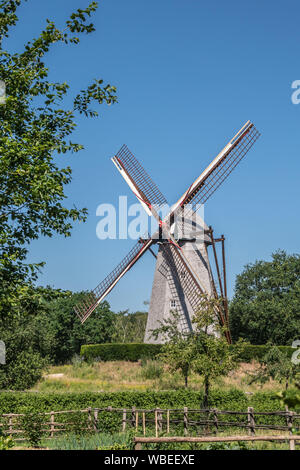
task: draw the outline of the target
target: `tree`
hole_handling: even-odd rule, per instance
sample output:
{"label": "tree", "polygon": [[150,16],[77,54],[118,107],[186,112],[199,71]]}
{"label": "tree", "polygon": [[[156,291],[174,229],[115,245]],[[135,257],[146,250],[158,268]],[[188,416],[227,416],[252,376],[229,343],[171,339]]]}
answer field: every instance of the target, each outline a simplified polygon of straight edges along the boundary
{"label": "tree", "polygon": [[0,106],[0,244],[0,279],[1,283],[0,302],[1,314],[7,314],[16,283],[33,278],[43,263],[27,264],[28,243],[42,235],[51,237],[55,233],[69,237],[73,221],[84,221],[87,213],[86,209],[68,208],[62,204],[65,198],[64,187],[71,182],[71,170],[69,166],[62,168],[55,162],[54,158],[64,153],[76,153],[83,149],[82,145],[72,142],[69,138],[76,127],[76,114],[82,114],[86,116],[95,117],[99,113],[91,108],[92,102],[110,104],[116,102],[115,87],[104,85],[102,79],[98,79],[74,96],[70,107],[64,108],[63,104],[69,88],[68,83],[52,82],[48,79],[49,70],[43,60],[54,43],[78,45],[80,34],[88,34],[94,31],[94,25],[87,20],[97,8],[98,3],[93,1],[86,9],[80,9],[73,13],[62,30],[58,29],[52,21],[47,20],[47,25],[38,38],[28,42],[21,53],[11,53],[3,48],[3,42],[9,35],[10,30],[18,21],[17,10],[22,0],[1,0],[0,5],[0,41],[1,49],[0,76],[6,85],[7,96],[6,103]]}
{"label": "tree", "polygon": [[214,380],[220,377],[229,375],[227,374],[238,367],[238,359],[244,344],[240,342],[235,345],[234,351],[230,349],[224,334],[225,330],[224,327],[219,326],[216,316],[216,308],[218,308],[220,299],[210,298],[204,295],[202,299],[201,306],[194,316],[193,320],[194,330],[193,354],[192,369],[203,378],[204,388],[204,394],[202,406],[206,409],[209,405],[209,398],[211,386]]}
{"label": "tree", "polygon": [[269,341],[278,345],[291,345],[292,341],[300,338],[300,254],[289,255],[284,251],[279,251],[273,254],[271,262],[258,261],[253,264],[246,265],[242,273],[237,276],[234,297],[230,304],[230,328],[234,342],[241,337],[254,344],[264,344]]}
{"label": "tree", "polygon": [[81,345],[86,344],[102,343],[111,342],[114,331],[115,314],[111,312],[110,307],[107,301],[102,302],[96,309],[91,317],[82,325],[74,312],[74,306],[85,296],[86,292],[76,293],[69,293],[65,297],[61,297],[50,302],[48,306],[48,314],[38,315],[35,320],[36,330],[41,330],[48,336],[48,340],[42,351],[42,355],[47,355],[53,364],[62,364],[70,361],[75,354],[79,354]]}
{"label": "tree", "polygon": [[280,383],[285,382],[285,390],[288,390],[289,384],[293,383],[297,383],[297,381],[300,377],[300,368],[299,364],[294,364],[288,356],[282,352],[281,352],[279,348],[275,346],[272,346],[263,358],[260,366],[257,371],[250,375],[250,384],[255,382],[259,382],[263,384],[267,382],[271,379],[276,380]]}
{"label": "tree", "polygon": [[163,344],[162,343],[161,351],[158,356],[168,367],[171,372],[179,371],[182,375],[184,377],[185,387],[188,387],[188,377],[190,373],[193,359],[194,359],[194,337],[189,332],[187,333],[181,331],[178,326],[180,323],[180,314],[176,311],[171,311],[169,319],[165,319],[160,323],[160,327],[152,331],[152,336],[157,340],[159,336]]}
{"label": "tree", "polygon": [[48,362],[48,358],[43,353],[43,348],[48,341],[48,335],[34,324],[34,320],[39,313],[41,315],[47,313],[46,302],[63,293],[43,288],[35,288],[30,284],[24,284],[21,289],[19,285],[18,292],[19,296],[15,296],[14,300],[11,304],[9,314],[5,317],[0,315],[0,337],[5,344],[6,348],[6,360],[5,364],[0,366],[0,389],[17,390],[22,390],[32,387],[42,376],[42,372]]}
{"label": "tree", "polygon": [[130,313],[126,310],[115,314],[114,327],[114,332],[112,338],[112,342],[119,343],[142,343],[144,339],[145,332],[147,319],[147,312],[138,312]]}
{"label": "tree", "polygon": [[238,366],[238,358],[243,347],[240,341],[232,352],[229,347],[224,335],[225,329],[219,325],[216,314],[216,310],[219,306],[220,300],[203,295],[200,308],[195,314],[192,320],[193,324],[193,332],[183,333],[179,326],[179,319],[180,317],[178,312],[172,312],[170,318],[161,322],[161,326],[151,332],[155,338],[161,337],[163,342],[162,349],[160,356],[172,371],[180,370],[185,379],[185,383],[186,387],[188,383],[188,376],[192,370],[203,378],[204,390],[203,406],[207,407],[209,403],[209,398],[211,386],[214,380],[220,377],[225,376]]}
{"label": "tree", "polygon": [[6,341],[8,362],[0,370],[0,387],[27,388],[40,376],[44,360],[36,350],[32,318],[45,307],[43,294],[32,286],[44,261],[35,264],[28,263],[26,259],[30,242],[42,235],[49,237],[58,234],[69,237],[74,221],[83,222],[86,218],[87,210],[65,205],[65,186],[71,182],[72,172],[69,166],[62,167],[59,159],[63,154],[80,152],[83,146],[70,140],[70,136],[75,129],[77,116],[95,117],[99,114],[92,107],[93,103],[110,105],[116,101],[116,88],[97,79],[72,97],[68,97],[68,106],[64,101],[68,94],[69,86],[66,82],[50,81],[45,59],[52,45],[57,43],[76,45],[80,40],[80,35],[93,33],[95,27],[88,19],[96,11],[98,4],[94,0],[84,9],[79,9],[67,20],[64,29],[59,29],[49,20],[39,36],[26,44],[23,51],[13,53],[4,49],[4,43],[18,20],[17,12],[22,0],[0,0],[0,78],[5,82],[7,95],[6,102],[0,106],[0,312],[1,339]]}

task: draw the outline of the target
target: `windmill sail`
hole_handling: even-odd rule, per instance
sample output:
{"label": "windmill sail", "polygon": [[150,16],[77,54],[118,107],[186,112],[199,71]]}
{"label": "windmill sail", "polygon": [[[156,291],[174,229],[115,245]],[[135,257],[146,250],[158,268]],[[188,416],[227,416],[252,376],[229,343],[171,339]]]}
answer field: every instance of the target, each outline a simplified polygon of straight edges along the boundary
{"label": "windmill sail", "polygon": [[114,158],[111,159],[121,174],[143,206],[150,217],[152,213],[151,209],[153,205],[160,207],[167,204],[167,201],[156,185],[139,162],[129,150],[124,144]]}
{"label": "windmill sail", "polygon": [[89,293],[87,293],[83,301],[79,302],[75,307],[75,311],[80,319],[81,323],[84,323],[101,302],[124,275],[141,257],[148,249],[152,245],[153,241],[149,239],[142,242],[137,242],[131,250],[116,267],[94,290]]}
{"label": "windmill sail", "polygon": [[179,200],[175,206],[174,210],[190,205],[184,216],[188,217],[196,211],[200,204],[204,204],[229,175],[237,165],[244,157],[259,137],[260,135],[252,122],[248,121],[219,154],[191,186],[188,190]]}
{"label": "windmill sail", "polygon": [[[194,182],[182,197],[176,203],[167,217],[161,218],[160,211],[162,207],[167,205],[167,201],[156,185],[138,161],[125,145],[120,150],[112,159],[113,162],[148,214],[155,217],[159,224],[159,229],[152,237],[146,236],[140,239],[128,254],[106,278],[74,308],[82,323],[87,319],[100,303],[124,275],[153,244],[160,240],[164,240],[161,245],[164,259],[167,264],[173,280],[168,280],[173,297],[178,296],[175,290],[179,284],[192,309],[191,314],[200,308],[203,294],[207,294],[207,289],[197,269],[192,266],[186,255],[175,239],[171,228],[174,224],[175,217],[185,208],[184,217],[187,221],[196,211],[200,205],[205,203],[208,199],[229,175],[250,149],[260,135],[252,122],[248,121],[205,170]],[[190,318],[182,316],[183,329],[191,330]],[[226,324],[221,310],[216,313],[221,324]]]}

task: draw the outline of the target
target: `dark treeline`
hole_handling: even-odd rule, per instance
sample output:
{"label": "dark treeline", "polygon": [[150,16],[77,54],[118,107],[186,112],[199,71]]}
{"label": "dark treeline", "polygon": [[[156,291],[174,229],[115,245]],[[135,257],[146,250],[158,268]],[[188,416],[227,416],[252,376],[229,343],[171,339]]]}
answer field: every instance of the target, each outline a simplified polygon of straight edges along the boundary
{"label": "dark treeline", "polygon": [[6,364],[0,367],[0,389],[22,389],[32,385],[40,378],[43,369],[48,365],[58,365],[70,362],[74,356],[79,353],[82,344],[89,344],[115,342],[142,342],[144,334],[147,316],[146,312],[129,313],[125,311],[117,313],[112,312],[107,301],[102,302],[89,319],[82,325],[74,311],[74,306],[84,294],[60,291],[50,288],[30,287],[30,296],[25,303],[23,298],[21,303],[14,305],[13,314],[0,317],[0,339],[6,343]]}

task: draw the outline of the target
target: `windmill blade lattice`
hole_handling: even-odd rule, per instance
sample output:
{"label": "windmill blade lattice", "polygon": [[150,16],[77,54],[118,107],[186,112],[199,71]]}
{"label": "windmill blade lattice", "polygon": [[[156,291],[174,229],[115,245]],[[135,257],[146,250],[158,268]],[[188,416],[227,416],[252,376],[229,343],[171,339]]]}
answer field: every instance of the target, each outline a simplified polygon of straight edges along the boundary
{"label": "windmill blade lattice", "polygon": [[[139,162],[130,151],[126,145],[123,145],[119,151],[116,155],[113,160],[114,162],[119,164],[121,168],[125,171],[127,175],[142,197],[143,202],[145,202],[149,206],[155,205],[160,207],[168,203],[166,199],[157,186]],[[137,194],[135,195],[139,198],[141,197]]]}
{"label": "windmill blade lattice", "polygon": [[148,249],[152,245],[153,241],[150,239],[145,237],[143,242],[137,242],[131,250],[108,276],[92,291],[86,294],[85,298],[76,305],[74,309],[81,322],[84,323],[104,298],[112,289],[126,272],[135,264]]}
{"label": "windmill blade lattice", "polygon": [[207,173],[192,190],[188,190],[183,200],[180,204],[181,207],[189,206],[185,213],[185,217],[189,217],[198,209],[199,205],[204,204],[209,198],[230,174],[251,148],[258,138],[259,138],[260,134],[251,122],[244,132],[240,133],[231,141],[232,145],[219,161]]}

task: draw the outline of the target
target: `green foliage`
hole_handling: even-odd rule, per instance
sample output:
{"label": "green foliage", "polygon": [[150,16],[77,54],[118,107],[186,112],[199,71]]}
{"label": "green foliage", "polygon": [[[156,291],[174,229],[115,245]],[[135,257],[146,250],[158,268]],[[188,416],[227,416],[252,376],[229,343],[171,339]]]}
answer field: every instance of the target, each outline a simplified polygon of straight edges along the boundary
{"label": "green foliage", "polygon": [[297,391],[297,389],[291,390],[287,390],[278,394],[278,396],[281,400],[282,405],[286,405],[291,409],[293,409],[299,412],[300,410],[300,392],[299,387]]}
{"label": "green foliage", "polygon": [[0,450],[7,450],[11,449],[15,445],[12,437],[10,436],[6,436],[0,435]]}
{"label": "green foliage", "polygon": [[[79,44],[81,34],[89,34],[95,29],[89,18],[97,10],[97,2],[92,1],[85,9],[79,9],[66,21],[65,28],[60,30],[49,19],[39,36],[26,43],[22,51],[14,52],[5,50],[5,40],[18,20],[18,7],[22,4],[22,0],[1,0],[0,5],[0,78],[6,83],[7,100],[0,108],[0,318],[0,338],[5,341],[7,349],[7,364],[0,369],[0,388],[21,389],[31,387],[40,377],[47,358],[43,357],[49,353],[48,359],[65,361],[68,350],[72,356],[81,341],[90,342],[93,326],[91,322],[82,332],[71,339],[67,331],[70,321],[66,312],[68,301],[63,299],[60,306],[61,316],[53,321],[52,333],[46,328],[48,320],[45,315],[49,310],[47,289],[35,289],[33,284],[43,263],[27,263],[27,256],[30,243],[41,236],[51,237],[56,234],[70,236],[73,223],[85,221],[87,210],[65,206],[65,188],[72,180],[72,171],[69,166],[61,165],[61,154],[80,152],[83,146],[70,140],[70,136],[76,128],[76,121],[80,114],[93,117],[97,115],[92,103],[109,105],[116,102],[116,88],[97,79],[72,97],[68,95],[70,87],[66,82],[49,81],[49,70],[44,59],[54,44]],[[58,344],[59,331],[62,333],[66,348]],[[107,340],[107,336],[101,335],[101,341]],[[54,291],[50,289],[52,300]],[[61,295],[56,291],[56,299]]]}
{"label": "green foliage", "polygon": [[68,416],[68,432],[77,436],[88,434],[88,420],[87,415],[86,413],[82,413],[80,411],[72,413]]}
{"label": "green foliage", "polygon": [[43,358],[37,349],[35,339],[38,338],[38,332],[34,327],[26,314],[26,304],[23,305],[23,313],[19,316],[15,315],[5,320],[0,318],[0,338],[5,342],[6,348],[6,363],[0,366],[0,389],[22,390],[33,386],[42,376],[43,370],[47,364],[47,358]]}
{"label": "green foliage", "polygon": [[243,338],[253,344],[265,344],[269,341],[277,345],[291,345],[293,341],[300,338],[300,254],[288,255],[283,251],[278,251],[272,255],[272,262],[260,261],[247,265],[242,273],[237,276],[234,296],[230,306],[230,328],[234,342],[239,338]]}
{"label": "green foliage", "polygon": [[43,434],[42,425],[45,420],[45,416],[37,411],[30,409],[25,412],[25,415],[20,418],[20,422],[21,428],[24,432],[24,437],[29,443],[32,447],[38,447],[41,441]]}
{"label": "green foliage", "polygon": [[15,307],[15,311],[20,310],[20,314],[4,319],[0,319],[0,338],[5,342],[7,351],[6,364],[0,367],[0,389],[24,390],[33,386],[41,377],[43,371],[48,363],[59,364],[69,362],[75,354],[80,352],[80,345],[84,342],[92,342],[96,340],[110,341],[114,330],[114,315],[110,310],[109,303],[103,302],[96,310],[93,316],[82,325],[72,309],[84,293],[60,292],[49,288],[30,288],[32,297],[30,302]]}
{"label": "green foliage", "polygon": [[111,341],[114,330],[114,323],[115,315],[111,311],[109,305],[106,301],[102,302],[94,312],[92,316],[82,325],[74,312],[74,306],[84,297],[85,293],[69,293],[65,296],[54,300],[47,305],[48,313],[38,317],[37,322],[44,335],[48,335],[48,342],[41,351],[44,356],[48,356],[52,364],[61,364],[70,361],[72,357],[80,352],[80,347],[82,343],[92,343],[98,340],[105,342]]}
{"label": "green foliage", "polygon": [[161,363],[156,360],[146,360],[144,364],[142,366],[142,370],[141,374],[144,379],[154,379],[159,378],[162,376],[163,372],[163,368],[161,364]]}
{"label": "green foliage", "polygon": [[112,434],[108,433],[100,433],[89,435],[81,435],[69,433],[69,434],[57,437],[46,442],[49,449],[62,450],[131,450],[133,447],[133,433],[125,433],[116,433]]}
{"label": "green foliage", "polygon": [[4,419],[1,419],[0,424],[1,424],[0,429],[0,450],[7,450],[11,449],[14,445],[14,441],[12,437],[13,436],[8,436],[3,433]]}
{"label": "green foliage", "polygon": [[[167,408],[181,410],[186,406],[191,409],[199,409],[203,400],[203,392],[185,389],[174,391],[154,392],[156,391],[140,392],[94,393],[66,393],[62,394],[56,393],[32,393],[20,392],[0,393],[0,413],[20,413],[36,411],[42,413],[54,411],[85,409],[90,406],[92,408],[106,408],[110,406],[114,408],[125,408],[130,409],[134,406],[141,409]],[[224,410],[246,411],[248,406],[252,406],[256,412],[263,411],[283,411],[282,398],[275,393],[256,393],[249,397],[241,391],[234,389],[227,391],[219,389],[212,389],[209,395],[209,407]],[[122,414],[106,411],[100,411],[98,417],[98,433],[118,433],[121,429]],[[256,416],[256,424],[270,424],[285,425],[285,417],[270,416]],[[174,427],[174,432],[183,432],[182,410],[171,415],[178,416],[178,428]],[[68,423],[73,419],[70,413],[59,414],[59,422]],[[84,437],[80,430],[75,432],[68,424],[68,433],[80,440]],[[224,415],[221,420],[240,421],[240,417],[236,417],[229,415]],[[86,413],[82,417],[83,422],[78,424],[77,429],[82,425],[86,428],[88,419]],[[189,411],[190,419],[198,420],[200,416]],[[112,443],[100,443],[106,446]],[[96,448],[101,444],[99,443],[92,448]],[[151,417],[154,418],[154,411]]]}
{"label": "green foliage", "polygon": [[176,311],[172,311],[169,318],[160,323],[160,327],[153,331],[152,334],[155,339],[161,338],[163,342],[161,346],[161,351],[158,357],[167,365],[171,372],[180,371],[185,381],[185,386],[188,386],[188,378],[191,368],[192,362],[194,358],[194,353],[193,346],[194,336],[188,333],[181,332],[178,328],[180,321],[180,314]]}
{"label": "green foliage", "polygon": [[220,327],[216,317],[216,311],[219,307],[220,300],[203,296],[200,309],[195,314],[193,318],[194,330],[190,347],[192,353],[191,355],[192,359],[191,366],[194,371],[203,377],[204,387],[203,407],[208,407],[210,390],[213,381],[219,378],[227,375],[238,367],[238,359],[240,351],[243,349],[241,344],[236,344],[233,350],[230,348],[224,334],[226,329]]}
{"label": "green foliage", "polygon": [[[104,344],[98,344],[82,345],[79,354],[87,360],[96,360],[107,361],[124,360],[137,361],[145,357],[154,359],[158,357],[162,350],[162,345],[156,344],[145,344],[141,343],[137,344],[125,344],[108,343]],[[250,362],[253,360],[262,360],[266,353],[270,347],[269,345],[251,345],[245,344],[241,350],[239,347],[238,358],[240,362]],[[279,346],[278,349],[289,357],[291,357],[295,349],[287,346]],[[230,345],[229,348],[233,353],[236,348],[236,345]]]}
{"label": "green foliage", "polygon": [[147,318],[147,312],[140,312],[128,313],[128,309],[126,311],[117,313],[115,316],[114,327],[114,331],[112,339],[112,342],[121,343],[134,343],[143,342],[145,333]]}
{"label": "green foliage", "polygon": [[[94,392],[84,393],[42,393],[20,392],[0,392],[0,414],[9,413],[23,413],[27,410],[31,411],[36,410],[41,412],[45,412],[65,410],[77,410],[92,407],[102,408],[110,406],[119,408],[136,406],[142,408],[154,408],[158,407],[165,408],[189,407],[198,408],[203,398],[203,392],[186,389],[181,389],[174,391],[155,391],[151,390],[146,392],[131,391],[125,392],[106,392],[98,393]],[[216,389],[211,390],[210,405],[220,409],[238,409],[242,410],[249,406],[254,406],[258,409],[263,409],[263,406],[270,406],[274,409],[280,409],[280,398],[275,394],[268,393],[266,394],[262,393],[258,394],[257,399],[255,394],[249,398],[242,391],[235,389],[227,391]],[[255,401],[255,405],[250,404]]]}
{"label": "green foliage", "polygon": [[94,25],[86,21],[97,8],[97,3],[93,2],[85,9],[74,12],[66,23],[65,29],[59,30],[52,21],[47,20],[47,24],[38,37],[27,43],[22,52],[12,53],[3,49],[3,40],[8,36],[10,29],[18,21],[17,8],[22,1],[4,0],[0,2],[0,32],[1,50],[0,77],[6,83],[7,97],[6,104],[0,107],[0,148],[1,152],[0,173],[0,205],[1,209],[0,228],[0,274],[3,288],[2,295],[10,304],[10,295],[15,286],[11,286],[12,280],[21,281],[33,275],[42,264],[26,264],[27,244],[41,235],[50,237],[55,233],[70,236],[73,221],[85,221],[86,209],[68,208],[61,205],[65,198],[64,187],[71,182],[71,167],[62,168],[54,162],[54,157],[58,154],[69,152],[75,153],[83,149],[82,145],[67,140],[76,127],[76,113],[88,116],[96,116],[97,112],[90,107],[93,102],[111,104],[116,101],[115,88],[109,85],[103,85],[103,80],[97,79],[74,97],[70,107],[64,107],[64,101],[70,88],[67,83],[53,82],[48,80],[49,70],[43,60],[54,44],[80,43],[79,34],[94,32]]}
{"label": "green foliage", "polygon": [[113,361],[117,360],[132,361],[137,361],[144,357],[147,358],[155,358],[160,351],[161,347],[160,345],[154,344],[132,343],[128,344],[120,343],[113,343],[111,344],[100,344],[82,345],[80,352],[81,356],[83,356],[85,360]]}
{"label": "green foliage", "polygon": [[235,443],[220,442],[212,443],[211,443],[201,446],[201,450],[249,450],[249,448],[246,442],[239,441]]}
{"label": "green foliage", "polygon": [[[253,360],[262,361],[264,357],[267,353],[271,347],[269,344],[265,345],[256,345],[244,344],[242,349],[239,352],[239,361],[249,363]],[[290,358],[295,350],[289,346],[277,346],[280,352],[281,352]],[[236,347],[234,344],[229,346],[230,350],[234,351]]]}
{"label": "green foliage", "polygon": [[277,380],[279,383],[284,382],[287,391],[289,384],[295,382],[300,375],[300,368],[299,364],[294,364],[288,356],[282,352],[281,352],[279,348],[275,346],[271,346],[267,353],[263,358],[261,362],[260,368],[255,372],[250,374],[250,383],[259,382],[263,384],[269,381],[270,379]]}
{"label": "green foliage", "polygon": [[180,370],[185,379],[186,387],[189,371],[192,370],[203,377],[204,385],[204,392],[203,407],[208,406],[210,388],[213,380],[226,375],[238,366],[238,357],[239,345],[235,345],[235,349],[230,349],[228,344],[225,338],[224,331],[218,324],[216,317],[216,312],[219,307],[219,300],[203,295],[199,309],[195,314],[192,321],[194,325],[193,332],[184,333],[180,330],[179,312],[171,312],[170,318],[161,322],[161,326],[153,331],[153,335],[156,339],[160,336],[164,343],[161,348],[161,352],[160,356],[167,364],[172,371]]}

